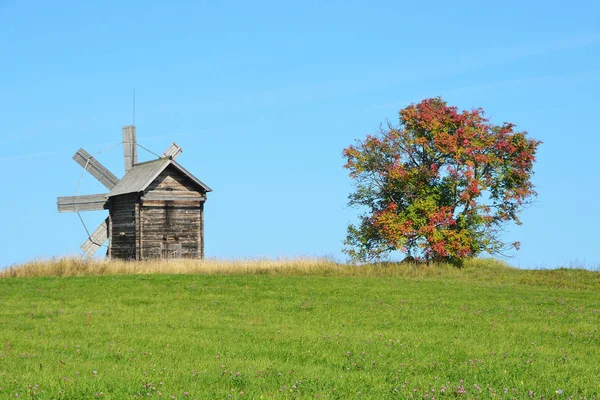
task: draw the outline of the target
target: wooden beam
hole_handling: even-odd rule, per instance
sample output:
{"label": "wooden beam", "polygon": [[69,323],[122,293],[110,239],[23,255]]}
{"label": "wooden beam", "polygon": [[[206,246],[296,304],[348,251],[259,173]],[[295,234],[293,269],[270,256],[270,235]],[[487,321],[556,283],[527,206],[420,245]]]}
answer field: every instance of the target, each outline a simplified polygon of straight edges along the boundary
{"label": "wooden beam", "polygon": [[181,195],[163,194],[149,193],[141,197],[141,201],[206,201],[206,196],[196,195],[191,194],[189,195]]}
{"label": "wooden beam", "polygon": [[57,202],[58,210],[60,213],[65,212],[70,212],[87,211],[107,209],[107,194],[95,194],[91,195],[72,196],[64,197],[58,197]]}
{"label": "wooden beam", "polygon": [[174,143],[170,145],[170,146],[163,154],[164,156],[174,160],[180,155],[183,151],[181,147],[175,143]]}
{"label": "wooden beam", "polygon": [[110,190],[118,183],[119,179],[88,153],[81,147],[75,154],[73,158],[77,163],[85,169],[101,183]]}
{"label": "wooden beam", "polygon": [[136,126],[123,126],[122,129],[124,151],[124,155],[125,173],[126,173],[138,162],[137,157]]}
{"label": "wooden beam", "polygon": [[80,248],[89,256],[93,256],[96,251],[101,247],[108,238],[108,228],[109,218],[106,218],[90,236],[82,245]]}

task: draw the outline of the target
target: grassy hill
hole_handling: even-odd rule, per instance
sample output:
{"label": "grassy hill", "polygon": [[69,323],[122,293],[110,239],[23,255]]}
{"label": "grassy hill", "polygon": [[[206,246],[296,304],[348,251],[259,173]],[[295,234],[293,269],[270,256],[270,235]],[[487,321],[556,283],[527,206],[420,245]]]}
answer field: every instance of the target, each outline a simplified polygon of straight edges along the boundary
{"label": "grassy hill", "polygon": [[57,260],[16,266],[1,273],[0,286],[0,398],[71,399],[175,398],[180,399],[281,398],[374,399],[399,398],[598,398],[600,391],[600,273],[581,270],[521,271],[490,260],[473,260],[460,270],[446,265],[418,266],[406,264],[389,264],[352,267],[319,260],[155,263],[93,262],[78,260]]}

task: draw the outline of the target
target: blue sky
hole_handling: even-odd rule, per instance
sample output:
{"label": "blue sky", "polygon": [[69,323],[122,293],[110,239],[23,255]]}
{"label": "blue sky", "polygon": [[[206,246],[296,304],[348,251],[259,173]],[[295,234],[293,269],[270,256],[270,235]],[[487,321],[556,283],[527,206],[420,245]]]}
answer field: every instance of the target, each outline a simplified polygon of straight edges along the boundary
{"label": "blue sky", "polygon": [[[600,266],[597,226],[600,221],[598,164],[600,100],[600,3],[593,1],[495,2],[309,2],[154,2],[150,1],[54,2],[0,0],[0,81],[2,194],[0,198],[3,226],[0,230],[0,267],[36,258],[78,254],[86,234],[76,214],[58,214],[55,197],[74,194],[83,170],[70,158],[80,146],[94,154],[121,142],[121,126],[132,123],[132,90],[136,89],[136,123],[139,143],[159,154],[174,140],[184,148],[180,163],[214,189],[206,205],[206,254],[214,258],[328,256],[343,260],[341,249],[347,223],[354,221],[357,211],[345,206],[353,185],[342,168],[341,149],[375,130],[385,120],[397,121],[397,111],[410,103],[438,95],[459,108],[483,107],[495,123],[510,121],[544,143],[540,148],[534,181],[540,194],[535,204],[522,213],[523,226],[506,229],[505,240],[522,242],[522,248],[508,263],[524,269],[570,265]],[[98,154],[98,159],[118,176],[123,175],[122,146]],[[89,175],[82,178],[78,193],[102,193],[104,188]],[[83,213],[86,224],[92,229],[106,216],[106,212]],[[140,151],[141,160],[154,158],[151,154]]]}

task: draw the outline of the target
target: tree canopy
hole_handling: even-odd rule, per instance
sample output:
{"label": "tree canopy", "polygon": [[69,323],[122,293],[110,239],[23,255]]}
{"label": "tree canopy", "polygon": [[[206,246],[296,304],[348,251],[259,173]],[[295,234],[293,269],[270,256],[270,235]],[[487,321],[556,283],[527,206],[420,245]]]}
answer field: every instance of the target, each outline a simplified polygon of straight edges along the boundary
{"label": "tree canopy", "polygon": [[507,223],[521,224],[519,212],[537,196],[531,181],[536,151],[541,142],[528,137],[527,132],[515,130],[515,125],[507,122],[497,126],[491,123],[481,108],[460,111],[439,98],[426,99],[400,110],[398,127],[389,123],[377,132],[343,150],[349,175],[355,182],[355,191],[349,195],[349,205],[361,207],[364,212],[359,217],[359,223],[349,225],[344,251],[355,261],[378,260],[394,251],[400,251],[415,259],[457,261],[483,253],[504,255],[512,249],[519,249],[519,242],[505,243],[501,240],[501,232]]}

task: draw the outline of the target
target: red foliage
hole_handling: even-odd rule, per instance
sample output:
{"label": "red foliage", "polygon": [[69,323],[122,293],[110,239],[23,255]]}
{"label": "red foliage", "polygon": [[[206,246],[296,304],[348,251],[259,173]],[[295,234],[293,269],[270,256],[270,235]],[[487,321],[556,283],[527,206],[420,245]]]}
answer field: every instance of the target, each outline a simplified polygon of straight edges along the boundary
{"label": "red foliage", "polygon": [[391,251],[398,250],[429,259],[444,259],[459,260],[486,251],[490,253],[500,253],[508,247],[518,249],[518,242],[508,245],[501,242],[498,233],[504,223],[511,221],[519,223],[518,214],[523,206],[536,196],[531,180],[537,147],[541,142],[528,138],[526,132],[516,132],[514,124],[492,125],[481,108],[461,112],[455,107],[448,106],[441,98],[431,98],[399,110],[400,122],[398,127],[388,127],[343,151],[350,177],[357,182],[357,191],[350,195],[350,204],[368,208],[359,226],[350,225],[346,252],[359,261],[380,257]]}

